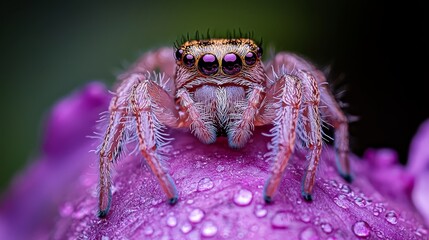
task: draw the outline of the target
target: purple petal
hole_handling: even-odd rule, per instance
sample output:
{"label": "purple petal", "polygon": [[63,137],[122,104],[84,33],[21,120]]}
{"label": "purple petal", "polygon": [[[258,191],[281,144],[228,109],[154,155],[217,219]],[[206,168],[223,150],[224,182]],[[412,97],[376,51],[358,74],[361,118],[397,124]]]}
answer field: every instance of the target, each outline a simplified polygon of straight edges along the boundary
{"label": "purple petal", "polygon": [[413,139],[410,148],[409,160],[408,169],[410,173],[415,177],[415,185],[412,194],[412,198],[414,203],[416,207],[425,218],[428,225],[429,223],[429,189],[428,185],[429,181],[429,119],[420,126],[420,127],[416,135]]}
{"label": "purple petal", "polygon": [[345,183],[338,175],[334,166],[334,154],[329,148],[323,154],[323,163],[319,170],[314,194],[315,200],[311,204],[303,201],[301,195],[301,182],[305,156],[297,152],[291,160],[273,204],[268,205],[263,202],[261,193],[269,168],[269,163],[265,162],[263,157],[268,139],[257,132],[252,142],[240,151],[228,148],[225,138],[212,145],[205,145],[196,141],[194,137],[187,133],[175,131],[173,135],[177,140],[173,143],[168,164],[179,189],[180,201],[174,206],[168,205],[159,185],[140,156],[129,156],[121,161],[116,168],[116,172],[111,210],[106,219],[101,220],[96,217],[96,178],[92,187],[75,199],[71,199],[62,207],[70,210],[57,221],[55,235],[68,238],[85,237],[99,239],[104,236],[115,238],[183,238],[198,239],[202,237],[261,239],[261,238],[282,239],[287,235],[291,239],[313,239],[324,238],[347,239],[366,236],[370,238],[378,236],[394,239],[409,239],[416,238],[425,231],[421,217],[415,211],[410,201],[405,197],[396,202],[385,197],[379,190],[387,185],[373,185],[367,175],[370,165],[352,156],[354,172],[357,180],[351,185]]}
{"label": "purple petal", "polygon": [[[267,151],[268,138],[261,135],[270,128],[259,129],[245,148],[239,150],[229,149],[226,139],[219,139],[215,144],[207,145],[201,143],[186,131],[175,130],[170,133],[176,139],[167,150],[169,171],[177,184],[180,200],[175,206],[169,206],[159,185],[139,154],[128,155],[115,166],[112,207],[106,219],[97,219],[97,186],[98,178],[96,156],[87,151],[96,147],[90,141],[82,136],[91,135],[93,123],[99,113],[107,108],[108,94],[102,87],[99,104],[85,104],[88,100],[85,90],[64,101],[69,104],[57,106],[49,123],[48,134],[45,146],[45,154],[16,181],[0,206],[0,239],[24,239],[28,238],[73,239],[79,238],[99,239],[107,238],[154,239],[164,238],[181,239],[197,239],[207,237],[232,239],[236,238],[257,239],[326,239],[384,238],[397,239],[427,239],[427,228],[410,199],[413,177],[397,163],[396,154],[391,150],[368,150],[363,160],[351,155],[353,173],[355,180],[353,184],[347,184],[339,176],[335,167],[333,151],[328,147],[324,150],[314,191],[314,201],[310,203],[303,201],[301,195],[301,180],[305,164],[305,152],[296,152],[291,159],[273,204],[268,205],[263,202],[261,193],[271,165],[262,157]],[[60,141],[69,141],[65,145]]]}
{"label": "purple petal", "polygon": [[43,149],[45,153],[50,155],[57,154],[65,155],[64,151],[69,151],[77,147],[82,146],[82,141],[88,141],[87,136],[89,135],[93,135],[95,121],[99,119],[99,113],[107,110],[106,107],[111,96],[106,91],[105,86],[100,83],[95,82],[87,85],[84,89],[61,101],[54,107],[51,113],[47,124],[44,144],[43,145]]}
{"label": "purple petal", "polygon": [[45,139],[43,146],[44,152],[35,162],[17,176],[3,198],[0,207],[0,239],[25,239],[31,236],[36,236],[43,227],[51,226],[57,213],[57,207],[64,197],[78,192],[73,190],[82,177],[82,171],[90,165],[95,165],[95,155],[87,153],[94,148],[92,139],[87,138],[94,130],[95,121],[99,118],[99,113],[107,108],[108,102],[110,97],[104,85],[97,83],[90,83],[82,90],[73,94],[59,102],[53,109],[48,121]]}

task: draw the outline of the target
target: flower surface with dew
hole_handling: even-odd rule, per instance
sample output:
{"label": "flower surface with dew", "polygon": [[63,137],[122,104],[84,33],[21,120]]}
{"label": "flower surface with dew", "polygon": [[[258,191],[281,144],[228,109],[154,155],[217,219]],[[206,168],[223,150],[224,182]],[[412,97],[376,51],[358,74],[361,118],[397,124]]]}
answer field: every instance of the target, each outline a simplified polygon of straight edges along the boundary
{"label": "flower surface with dew", "polygon": [[179,194],[179,201],[174,207],[167,203],[163,192],[144,160],[138,153],[128,153],[116,164],[113,179],[112,207],[105,220],[96,217],[97,209],[98,159],[96,155],[89,151],[96,148],[97,143],[85,136],[92,135],[99,112],[106,110],[110,96],[104,86],[98,83],[91,83],[82,90],[63,100],[55,106],[48,121],[41,157],[18,176],[5,194],[0,204],[0,239],[198,239],[202,238],[225,239],[284,239],[285,235],[293,239],[428,239],[428,203],[420,200],[427,194],[427,188],[418,185],[422,177],[427,176],[429,161],[422,149],[420,141],[427,141],[429,134],[417,135],[413,142],[410,164],[407,168],[399,165],[395,151],[388,149],[368,149],[362,159],[350,154],[355,182],[348,184],[336,172],[334,151],[328,146],[324,148],[320,166],[318,170],[313,202],[305,202],[301,196],[301,181],[305,166],[305,149],[296,150],[289,163],[278,192],[274,197],[272,204],[265,204],[262,197],[263,186],[271,165],[264,158],[270,139],[261,133],[268,132],[269,128],[256,129],[253,137],[243,149],[229,149],[226,139],[220,138],[216,143],[209,145],[201,143],[187,131],[176,130],[168,132],[174,139],[166,151],[167,159],[165,163],[176,182]]}

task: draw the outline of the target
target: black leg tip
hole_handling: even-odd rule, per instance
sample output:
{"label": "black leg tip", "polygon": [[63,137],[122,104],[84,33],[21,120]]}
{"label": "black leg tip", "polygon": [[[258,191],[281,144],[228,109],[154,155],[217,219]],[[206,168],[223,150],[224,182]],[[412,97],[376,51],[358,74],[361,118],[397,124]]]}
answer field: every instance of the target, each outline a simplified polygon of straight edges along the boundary
{"label": "black leg tip", "polygon": [[311,194],[303,192],[302,195],[304,199],[308,202],[312,202],[313,198]]}
{"label": "black leg tip", "polygon": [[353,182],[353,179],[351,175],[349,174],[341,174],[342,177],[346,182],[351,183]]}
{"label": "black leg tip", "polygon": [[178,197],[172,197],[174,198],[170,198],[168,201],[170,205],[175,205],[178,201]]}
{"label": "black leg tip", "polygon": [[270,196],[264,195],[264,201],[268,204],[272,203],[273,201],[272,197]]}
{"label": "black leg tip", "polygon": [[106,218],[107,214],[108,214],[108,210],[99,210],[97,214],[97,217],[100,218]]}

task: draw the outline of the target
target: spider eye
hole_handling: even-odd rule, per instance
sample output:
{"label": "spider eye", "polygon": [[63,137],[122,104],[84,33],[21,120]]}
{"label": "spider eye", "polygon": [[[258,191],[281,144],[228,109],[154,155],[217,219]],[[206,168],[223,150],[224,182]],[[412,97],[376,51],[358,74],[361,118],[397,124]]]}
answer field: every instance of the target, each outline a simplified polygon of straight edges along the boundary
{"label": "spider eye", "polygon": [[189,54],[186,54],[183,59],[184,64],[188,67],[192,67],[195,63],[195,59],[193,55]]}
{"label": "spider eye", "polygon": [[260,59],[261,55],[262,57],[263,51],[262,47],[258,47],[257,50],[257,54]]}
{"label": "spider eye", "polygon": [[256,63],[256,54],[253,52],[248,52],[245,56],[245,61],[247,65],[252,65]]}
{"label": "spider eye", "polygon": [[218,72],[219,64],[217,59],[215,55],[211,54],[205,54],[199,59],[198,63],[198,67],[201,73],[208,76],[216,74]]}
{"label": "spider eye", "polygon": [[240,58],[234,53],[228,53],[223,57],[222,64],[222,69],[224,73],[229,75],[233,75],[239,72],[241,72],[240,71],[242,67],[242,62]]}
{"label": "spider eye", "polygon": [[182,59],[183,53],[183,49],[177,49],[175,53],[175,57],[177,61],[180,61]]}

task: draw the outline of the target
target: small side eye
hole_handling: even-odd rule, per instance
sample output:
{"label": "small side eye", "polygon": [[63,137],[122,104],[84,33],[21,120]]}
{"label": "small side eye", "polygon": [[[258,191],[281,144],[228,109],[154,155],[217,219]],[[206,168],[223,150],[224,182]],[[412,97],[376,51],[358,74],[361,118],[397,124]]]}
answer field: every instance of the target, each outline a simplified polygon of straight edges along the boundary
{"label": "small side eye", "polygon": [[177,61],[180,61],[182,59],[183,53],[183,49],[177,49],[175,53],[175,57]]}
{"label": "small side eye", "polygon": [[198,67],[201,73],[208,76],[216,74],[218,72],[219,64],[219,63],[215,55],[211,54],[206,54],[200,58],[198,62]]}
{"label": "small side eye", "polygon": [[245,61],[247,65],[254,65],[256,62],[256,54],[253,52],[248,52],[245,56]]}
{"label": "small side eye", "polygon": [[186,54],[183,59],[184,64],[188,67],[190,67],[194,66],[195,62],[195,60],[194,56],[190,54]]}
{"label": "small side eye", "polygon": [[262,47],[258,47],[257,50],[257,54],[259,59],[262,55],[263,53],[263,51]]}

